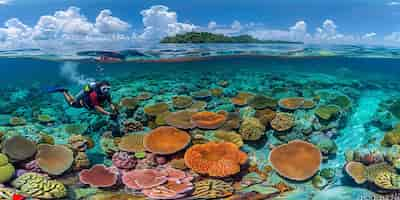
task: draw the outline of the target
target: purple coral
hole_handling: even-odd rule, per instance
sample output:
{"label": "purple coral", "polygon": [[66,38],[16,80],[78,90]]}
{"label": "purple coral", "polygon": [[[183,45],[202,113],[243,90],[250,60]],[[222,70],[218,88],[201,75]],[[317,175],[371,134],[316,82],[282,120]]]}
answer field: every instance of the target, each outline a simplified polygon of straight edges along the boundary
{"label": "purple coral", "polygon": [[136,167],[137,162],[134,156],[132,155],[130,155],[126,152],[116,152],[112,157],[112,162],[114,166],[120,169],[132,169]]}
{"label": "purple coral", "polygon": [[33,160],[23,165],[24,169],[30,172],[42,173],[43,172],[40,168],[36,160]]}

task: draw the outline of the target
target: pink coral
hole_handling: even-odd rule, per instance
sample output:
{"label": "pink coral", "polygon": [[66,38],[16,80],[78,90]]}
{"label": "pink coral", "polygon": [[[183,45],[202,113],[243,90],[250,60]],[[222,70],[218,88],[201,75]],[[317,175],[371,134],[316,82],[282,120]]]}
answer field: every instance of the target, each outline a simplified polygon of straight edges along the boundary
{"label": "pink coral", "polygon": [[79,175],[79,179],[82,183],[90,185],[92,187],[110,187],[116,184],[118,179],[118,172],[112,168],[107,168],[106,166],[102,165],[95,165],[90,169],[86,170],[82,170]]}
{"label": "pink coral", "polygon": [[114,166],[120,169],[131,169],[136,167],[137,162],[134,156],[132,155],[130,155],[126,152],[116,152],[112,157],[112,162]]}
{"label": "pink coral", "polygon": [[33,160],[29,162],[25,164],[24,164],[23,168],[28,171],[31,172],[41,173],[43,172],[40,168],[36,160]]}
{"label": "pink coral", "polygon": [[129,188],[137,190],[146,189],[152,188],[160,185],[166,182],[167,180],[167,174],[154,169],[145,169],[141,170],[134,170],[123,174],[122,178],[122,182]]}

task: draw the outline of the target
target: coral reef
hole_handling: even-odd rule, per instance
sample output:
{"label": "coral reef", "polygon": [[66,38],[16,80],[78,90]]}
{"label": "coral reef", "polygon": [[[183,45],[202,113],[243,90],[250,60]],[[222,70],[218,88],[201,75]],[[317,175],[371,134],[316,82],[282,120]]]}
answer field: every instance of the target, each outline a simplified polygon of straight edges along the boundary
{"label": "coral reef", "polygon": [[288,143],[275,148],[270,152],[269,159],[271,163],[273,168],[282,176],[289,179],[301,181],[306,180],[313,176],[318,171],[322,161],[322,157],[321,153],[317,147],[312,144],[299,140],[295,140]]}
{"label": "coral reef", "polygon": [[192,115],[196,112],[186,111],[180,111],[176,112],[168,113],[164,118],[167,125],[182,129],[190,129],[195,128],[196,125],[192,123],[191,118],[192,120]]}
{"label": "coral reef", "polygon": [[184,157],[186,165],[191,169],[196,172],[202,174],[207,174],[211,176],[218,177],[224,177],[236,174],[240,171],[240,165],[244,164],[247,160],[247,155],[243,152],[241,152],[237,146],[232,143],[226,142],[218,143],[210,142],[208,143],[195,145],[189,148],[186,152]]}
{"label": "coral reef", "polygon": [[145,134],[128,134],[130,135],[123,136],[120,140],[118,144],[119,151],[120,150],[128,152],[144,152],[145,150],[144,142]]}
{"label": "coral reef", "polygon": [[226,120],[226,116],[222,114],[214,113],[215,112],[201,111],[203,112],[199,112],[192,115],[191,120],[194,125],[199,128],[206,129],[216,129],[220,127],[224,124]]}
{"label": "coral reef", "polygon": [[280,132],[289,130],[290,129],[295,125],[294,118],[291,114],[287,113],[279,112],[277,113],[276,113],[275,117],[270,123],[272,128],[275,130]]}
{"label": "coral reef", "polygon": [[221,180],[213,179],[207,179],[195,183],[194,186],[194,191],[192,194],[193,198],[198,199],[214,199],[226,197],[232,195],[234,191],[233,187],[229,184]]}
{"label": "coral reef", "polygon": [[36,173],[25,173],[13,181],[12,184],[14,187],[19,189],[21,193],[34,198],[47,199],[59,199],[65,197],[67,194],[67,189],[63,184],[59,182],[54,180],[50,180],[44,176]]}
{"label": "coral reef", "polygon": [[144,145],[146,149],[151,152],[163,155],[172,154],[177,152],[183,149],[190,143],[191,139],[190,135],[186,132],[173,127],[163,126],[157,128],[153,130],[145,136],[144,141]]}
{"label": "coral reef", "polygon": [[68,148],[64,146],[58,145],[39,144],[41,145],[38,145],[38,152],[36,156],[36,160],[38,164],[39,167],[45,172],[52,175],[60,175],[66,171],[72,166],[74,159],[73,152]]}
{"label": "coral reef", "polygon": [[263,134],[264,136],[265,128],[266,130],[265,126],[261,123],[259,119],[251,117],[246,117],[248,118],[244,118],[240,126],[239,132],[243,139],[246,140],[250,140],[252,141],[260,139]]}
{"label": "coral reef", "polygon": [[96,165],[92,167],[93,168],[82,170],[79,174],[79,179],[82,183],[90,185],[92,187],[110,187],[116,184],[118,179],[118,174],[113,169],[105,167],[104,165]]}
{"label": "coral reef", "polygon": [[21,136],[14,136],[4,141],[3,147],[2,150],[10,159],[19,161],[28,159],[29,158],[33,156],[36,152],[36,145],[31,141]]}

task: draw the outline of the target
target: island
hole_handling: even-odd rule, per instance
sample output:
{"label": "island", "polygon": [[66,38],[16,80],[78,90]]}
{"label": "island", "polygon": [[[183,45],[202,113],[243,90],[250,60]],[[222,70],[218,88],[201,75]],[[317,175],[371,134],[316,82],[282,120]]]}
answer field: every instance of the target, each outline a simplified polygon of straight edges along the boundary
{"label": "island", "polygon": [[272,40],[260,40],[253,37],[249,35],[229,36],[228,36],[221,34],[216,34],[208,32],[187,32],[189,33],[182,34],[178,34],[174,36],[169,36],[164,38],[159,42],[163,43],[167,43],[165,44],[172,43],[176,44],[179,43],[261,43],[282,44],[303,44],[303,42],[294,41]]}

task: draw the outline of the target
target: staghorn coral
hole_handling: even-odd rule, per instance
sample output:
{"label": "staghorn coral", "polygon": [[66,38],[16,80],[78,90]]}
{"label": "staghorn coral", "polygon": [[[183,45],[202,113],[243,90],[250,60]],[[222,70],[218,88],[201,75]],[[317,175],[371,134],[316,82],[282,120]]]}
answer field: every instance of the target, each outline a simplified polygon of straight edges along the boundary
{"label": "staghorn coral", "polygon": [[30,197],[44,199],[59,199],[65,197],[67,194],[67,190],[63,184],[59,182],[54,180],[50,180],[46,177],[36,173],[25,173],[13,181],[12,184],[15,188],[19,189],[20,192]]}
{"label": "staghorn coral", "polygon": [[129,119],[125,121],[124,120],[123,127],[123,132],[126,134],[134,132],[139,132],[144,130],[143,124],[140,122],[133,119]]}
{"label": "staghorn coral", "polygon": [[183,111],[173,112],[168,114],[165,118],[166,124],[170,126],[173,126],[177,128],[184,129],[190,129],[195,128],[195,126],[192,122],[191,119],[192,115],[196,112],[186,111],[185,110]]}
{"label": "staghorn coral", "polygon": [[278,103],[277,100],[274,99],[270,97],[261,95],[256,95],[255,97],[250,100],[249,100],[248,104],[255,109],[260,110],[260,109],[271,108],[273,109],[277,107]]}
{"label": "staghorn coral", "polygon": [[303,181],[308,179],[314,175],[318,171],[322,161],[322,155],[318,148],[312,144],[304,141],[299,140],[295,140],[285,144],[281,145],[275,148],[270,152],[269,159],[274,170],[282,176],[291,180]]}
{"label": "staghorn coral", "polygon": [[0,184],[4,183],[10,180],[11,179],[15,172],[15,170],[14,166],[10,163],[9,162],[8,157],[4,154],[0,154]]}
{"label": "staghorn coral", "polygon": [[193,100],[192,97],[188,96],[174,96],[172,99],[172,104],[175,109],[184,109],[188,108],[193,104]]}
{"label": "staghorn coral", "polygon": [[160,114],[168,111],[169,109],[169,108],[168,104],[164,103],[155,103],[157,104],[149,105],[145,106],[144,109],[144,113],[150,116],[154,116],[154,117]]}
{"label": "staghorn coral", "polygon": [[191,139],[190,135],[187,132],[179,130],[174,127],[163,126],[157,128],[153,130],[145,136],[144,141],[144,145],[147,150],[154,153],[164,155],[172,154],[177,152],[183,149],[190,143]]}
{"label": "staghorn coral", "polygon": [[290,97],[288,98],[284,98],[280,100],[279,100],[278,104],[280,108],[282,108],[286,110],[296,110],[303,107],[305,101],[304,98],[300,97]]}
{"label": "staghorn coral", "polygon": [[104,165],[95,165],[90,169],[82,170],[79,174],[79,179],[82,183],[90,185],[92,187],[110,187],[116,184],[118,179],[118,174],[114,169],[105,167]]}
{"label": "staghorn coral", "polygon": [[194,184],[194,192],[192,193],[192,197],[196,199],[217,199],[230,196],[232,195],[234,191],[233,187],[229,184],[221,180],[213,179],[204,179],[206,180],[199,181]]}
{"label": "staghorn coral", "polygon": [[226,116],[222,114],[214,113],[215,112],[201,111],[203,112],[199,112],[192,115],[191,120],[194,125],[199,128],[206,129],[216,129],[222,126],[226,120]]}
{"label": "staghorn coral", "polygon": [[218,177],[225,177],[236,174],[240,171],[240,165],[244,164],[247,160],[247,155],[238,148],[235,144],[227,142],[218,143],[212,142],[204,144],[198,144],[191,147],[187,150],[184,156],[185,162],[188,167],[194,171],[201,174],[207,174],[211,176]]}
{"label": "staghorn coral", "polygon": [[365,167],[362,163],[358,162],[351,161],[345,165],[345,172],[358,184],[362,184],[366,182],[367,181],[366,174],[366,165]]}
{"label": "staghorn coral", "polygon": [[12,160],[20,161],[25,160],[33,156],[36,152],[36,144],[33,142],[21,136],[14,136],[4,141],[2,151]]}
{"label": "staghorn coral", "polygon": [[39,167],[45,172],[52,175],[60,175],[69,169],[72,165],[74,160],[73,153],[70,149],[64,146],[58,145],[39,144],[41,145],[38,145],[38,152],[36,156],[36,159]]}
{"label": "staghorn coral", "polygon": [[261,123],[259,119],[252,117],[248,117],[244,118],[240,126],[239,132],[243,139],[246,140],[254,141],[260,139],[263,134],[264,136],[265,129],[266,129],[264,125]]}
{"label": "staghorn coral", "polygon": [[288,113],[278,112],[275,117],[270,123],[272,128],[275,130],[280,132],[289,130],[290,129],[295,125],[294,116]]}

